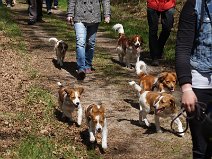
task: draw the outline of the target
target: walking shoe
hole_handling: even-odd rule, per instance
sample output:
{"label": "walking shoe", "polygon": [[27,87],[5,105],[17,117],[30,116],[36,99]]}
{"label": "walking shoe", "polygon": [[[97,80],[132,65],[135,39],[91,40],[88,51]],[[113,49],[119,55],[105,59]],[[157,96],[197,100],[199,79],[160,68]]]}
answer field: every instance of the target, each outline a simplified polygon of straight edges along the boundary
{"label": "walking shoe", "polygon": [[92,69],[90,68],[86,68],[85,71],[86,74],[91,74],[92,73]]}
{"label": "walking shoe", "polygon": [[12,7],[11,4],[7,4],[7,8],[11,8]]}
{"label": "walking shoe", "polygon": [[33,25],[37,22],[36,21],[31,19],[28,21],[28,25]]}
{"label": "walking shoe", "polygon": [[77,80],[84,80],[86,76],[85,72],[83,71],[78,71],[78,75]]}
{"label": "walking shoe", "polygon": [[152,61],[151,65],[154,66],[159,66],[159,61],[156,59]]}
{"label": "walking shoe", "polygon": [[56,11],[58,8],[58,6],[53,6],[53,7]]}
{"label": "walking shoe", "polygon": [[51,10],[47,10],[47,14],[50,15],[52,14]]}

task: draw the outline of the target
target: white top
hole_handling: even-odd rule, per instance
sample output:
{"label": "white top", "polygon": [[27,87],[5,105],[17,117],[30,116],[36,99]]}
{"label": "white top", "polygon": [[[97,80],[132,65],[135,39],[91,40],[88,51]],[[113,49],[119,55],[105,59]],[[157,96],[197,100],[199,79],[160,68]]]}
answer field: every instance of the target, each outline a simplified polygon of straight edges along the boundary
{"label": "white top", "polygon": [[209,73],[201,73],[196,70],[192,69],[191,71],[192,77],[192,86],[193,88],[202,89],[212,89],[212,73],[208,74]]}

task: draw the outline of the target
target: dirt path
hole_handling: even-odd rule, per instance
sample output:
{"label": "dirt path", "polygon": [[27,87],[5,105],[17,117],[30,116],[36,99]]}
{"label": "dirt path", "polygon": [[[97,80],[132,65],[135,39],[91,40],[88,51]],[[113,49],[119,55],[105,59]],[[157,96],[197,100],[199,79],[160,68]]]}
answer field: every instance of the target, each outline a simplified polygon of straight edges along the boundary
{"label": "dirt path", "polygon": [[[106,106],[107,111],[109,136],[108,137],[108,149],[105,154],[100,154],[99,149],[95,150],[104,158],[131,159],[150,159],[155,158],[160,159],[167,158],[172,159],[189,158],[191,153],[190,133],[185,133],[185,137],[181,138],[171,133],[169,125],[170,121],[169,119],[161,120],[161,125],[164,129],[164,133],[155,133],[155,128],[153,124],[150,128],[141,127],[138,122],[138,107],[136,94],[133,89],[130,88],[127,83],[130,80],[137,80],[134,71],[130,71],[123,68],[121,78],[112,79],[110,78],[101,78],[102,72],[99,72],[97,67],[95,73],[87,76],[84,82],[79,82],[76,80],[74,51],[69,51],[70,57],[66,58],[65,66],[61,69],[55,68],[53,57],[55,57],[55,53],[52,46],[48,41],[48,38],[54,36],[44,29],[51,24],[45,19],[45,23],[39,23],[33,26],[28,26],[27,23],[28,16],[27,15],[27,5],[23,4],[17,4],[13,9],[12,7],[15,19],[20,26],[24,34],[24,38],[28,46],[28,50],[31,58],[30,63],[31,67],[39,71],[39,84],[57,96],[57,87],[56,82],[59,81],[67,84],[84,86],[85,90],[82,100],[83,105],[87,105],[92,103],[96,103],[100,101]],[[115,40],[104,37],[104,31],[98,32],[97,41],[97,48],[106,49],[112,58],[117,58],[115,51]],[[87,140],[87,130],[85,124],[85,120],[83,120],[83,126],[80,128],[75,128],[77,133],[71,135],[75,135],[81,139],[76,141],[76,144],[80,144],[87,148],[89,147]],[[166,68],[162,67],[150,68],[153,70],[158,71]],[[54,11],[55,15],[61,16],[62,13],[58,11]],[[114,60],[108,60],[108,64],[118,65],[112,61]],[[153,123],[153,119],[151,115],[149,117],[151,122]],[[178,97],[180,92],[175,92]]]}

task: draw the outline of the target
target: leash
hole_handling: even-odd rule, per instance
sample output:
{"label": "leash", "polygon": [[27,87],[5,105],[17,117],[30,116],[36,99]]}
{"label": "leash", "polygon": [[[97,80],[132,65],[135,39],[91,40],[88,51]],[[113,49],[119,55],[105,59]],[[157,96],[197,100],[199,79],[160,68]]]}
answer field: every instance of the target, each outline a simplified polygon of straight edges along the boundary
{"label": "leash", "polygon": [[[186,108],[182,107],[179,113],[176,117],[172,119],[170,126],[171,126],[171,131],[172,129],[173,133],[177,134],[181,134],[186,132],[188,129],[188,124],[189,126],[188,122],[188,118],[183,114],[185,111],[185,109]],[[175,120],[181,116],[182,115],[185,117],[186,121],[186,125],[185,129],[181,132],[176,131],[173,127],[173,124]]]}
{"label": "leash", "polygon": [[[180,111],[176,117],[172,119],[170,126],[171,126],[171,131],[172,129],[173,133],[180,134],[185,133],[188,129],[189,126],[188,121],[194,119],[195,119],[200,122],[204,122],[204,119],[205,121],[207,115],[206,113],[207,105],[205,103],[201,102],[196,102],[195,107],[195,111],[191,114],[189,116],[185,116],[183,113],[185,112],[185,107],[184,109],[183,105]],[[173,127],[173,124],[175,120],[181,116],[182,114],[185,117],[186,121],[186,125],[185,129],[181,132],[176,131]]]}

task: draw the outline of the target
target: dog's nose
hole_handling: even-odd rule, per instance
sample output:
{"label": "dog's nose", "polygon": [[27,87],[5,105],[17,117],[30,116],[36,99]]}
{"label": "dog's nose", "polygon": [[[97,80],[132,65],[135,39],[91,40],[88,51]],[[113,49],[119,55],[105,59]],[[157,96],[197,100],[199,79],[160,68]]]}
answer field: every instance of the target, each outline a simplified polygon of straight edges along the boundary
{"label": "dog's nose", "polygon": [[101,132],[101,128],[98,128],[97,131],[98,133]]}
{"label": "dog's nose", "polygon": [[78,102],[76,102],[77,107],[80,103]]}

